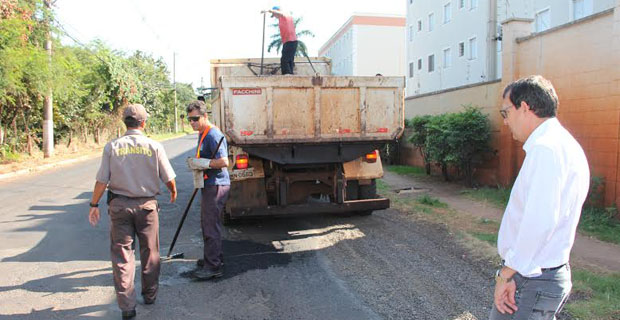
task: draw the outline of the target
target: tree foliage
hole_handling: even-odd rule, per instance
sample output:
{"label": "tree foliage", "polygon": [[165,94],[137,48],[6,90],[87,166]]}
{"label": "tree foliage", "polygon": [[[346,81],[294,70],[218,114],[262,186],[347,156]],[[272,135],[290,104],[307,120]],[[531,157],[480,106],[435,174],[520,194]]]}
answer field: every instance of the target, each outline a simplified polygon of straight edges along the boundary
{"label": "tree foliage", "polygon": [[[100,41],[94,41],[86,45],[64,45],[58,40],[65,35],[53,16],[53,10],[48,10],[42,0],[0,0],[0,159],[8,148],[13,152],[29,151],[32,143],[41,144],[43,100],[51,88],[53,95],[55,143],[65,139],[69,144],[76,135],[86,139],[93,137],[98,142],[101,131],[116,132],[124,127],[120,121],[120,109],[130,103],[142,103],[151,115],[148,124],[148,130],[159,132],[171,130],[174,126],[174,90],[169,78],[169,71],[163,60],[140,51],[129,54],[112,49]],[[176,84],[183,89],[177,104],[182,105],[195,98],[191,84]],[[52,33],[53,51],[51,59],[44,47],[49,29]]]}
{"label": "tree foliage", "polygon": [[[408,139],[414,146],[418,147],[426,163],[434,163],[440,166],[445,180],[450,180],[449,166],[456,167],[465,178],[467,184],[471,186],[473,182],[474,169],[477,164],[481,163],[484,155],[489,151],[490,125],[487,115],[483,114],[479,108],[467,104],[462,112],[449,114],[417,116],[408,122],[415,133]],[[430,166],[427,166],[427,173],[430,173]]]}

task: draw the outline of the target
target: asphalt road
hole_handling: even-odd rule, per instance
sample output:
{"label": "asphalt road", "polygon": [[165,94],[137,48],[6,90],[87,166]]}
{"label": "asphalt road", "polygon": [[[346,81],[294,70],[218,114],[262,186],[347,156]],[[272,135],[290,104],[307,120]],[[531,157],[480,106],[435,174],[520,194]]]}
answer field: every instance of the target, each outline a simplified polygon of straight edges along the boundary
{"label": "asphalt road", "polygon": [[[174,252],[185,252],[185,259],[163,262],[158,301],[153,305],[137,305],[138,319],[486,319],[491,303],[492,267],[482,262],[469,261],[466,252],[457,245],[453,236],[439,226],[417,222],[394,210],[381,211],[367,217],[326,215],[286,219],[262,219],[225,229],[225,276],[213,282],[194,282],[189,275],[202,251],[199,217],[199,200],[196,198]],[[93,229],[87,222],[88,204],[100,159],[94,160],[0,183],[0,319],[117,319],[121,316],[115,300],[109,258],[108,221],[104,205],[101,223]],[[179,197],[176,204],[168,204],[168,194],[162,184],[160,224],[161,255],[166,254],[176,227],[192,191],[191,173],[186,169],[184,159],[190,155],[196,142],[196,135],[163,142],[177,174]]]}

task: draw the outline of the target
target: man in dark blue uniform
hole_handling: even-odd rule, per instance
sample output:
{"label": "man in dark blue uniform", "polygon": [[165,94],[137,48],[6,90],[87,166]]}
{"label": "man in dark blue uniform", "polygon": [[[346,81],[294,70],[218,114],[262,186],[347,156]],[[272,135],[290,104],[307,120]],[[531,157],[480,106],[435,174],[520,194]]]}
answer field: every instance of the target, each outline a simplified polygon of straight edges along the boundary
{"label": "man in dark blue uniform", "polygon": [[[204,258],[197,261],[198,269],[193,273],[196,278],[202,280],[207,280],[223,276],[222,227],[222,214],[228,197],[230,186],[230,180],[227,168],[229,163],[226,139],[223,140],[220,146],[216,151],[219,142],[224,136],[222,132],[209,121],[205,102],[196,100],[190,103],[187,107],[188,119],[194,131],[199,131],[198,144],[195,156],[199,158],[210,159],[201,169],[205,169],[204,184],[201,195],[201,222],[204,244]],[[215,157],[211,158],[214,153]]]}

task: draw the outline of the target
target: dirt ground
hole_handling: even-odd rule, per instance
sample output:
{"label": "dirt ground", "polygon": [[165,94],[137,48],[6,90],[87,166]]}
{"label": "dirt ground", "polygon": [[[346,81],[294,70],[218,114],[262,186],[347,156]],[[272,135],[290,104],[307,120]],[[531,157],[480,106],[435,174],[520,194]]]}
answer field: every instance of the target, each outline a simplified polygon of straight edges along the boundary
{"label": "dirt ground", "polygon": [[[468,198],[460,192],[464,189],[461,185],[454,183],[447,183],[438,178],[432,177],[417,177],[400,175],[387,171],[383,179],[387,184],[392,192],[403,188],[412,187],[416,189],[421,190],[420,194],[427,194],[437,198],[446,203],[457,212],[463,214],[474,217],[500,222],[503,214],[503,209],[498,208],[492,204],[474,200]],[[603,242],[591,237],[578,234],[575,241],[571,255],[571,264],[574,266],[584,268],[595,271],[610,272],[620,272],[620,246],[614,244]]]}

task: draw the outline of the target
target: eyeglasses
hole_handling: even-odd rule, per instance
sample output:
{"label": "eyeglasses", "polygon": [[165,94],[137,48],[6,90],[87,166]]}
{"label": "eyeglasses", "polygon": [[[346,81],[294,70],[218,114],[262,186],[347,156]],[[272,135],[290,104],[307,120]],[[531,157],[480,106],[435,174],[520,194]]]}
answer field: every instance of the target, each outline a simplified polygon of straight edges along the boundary
{"label": "eyeglasses", "polygon": [[201,116],[189,116],[187,117],[189,122],[198,122],[200,120]]}
{"label": "eyeglasses", "polygon": [[500,109],[502,110],[499,110],[499,112],[503,119],[506,119],[507,117],[507,110],[511,108],[512,106],[513,105]]}

